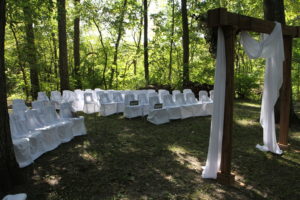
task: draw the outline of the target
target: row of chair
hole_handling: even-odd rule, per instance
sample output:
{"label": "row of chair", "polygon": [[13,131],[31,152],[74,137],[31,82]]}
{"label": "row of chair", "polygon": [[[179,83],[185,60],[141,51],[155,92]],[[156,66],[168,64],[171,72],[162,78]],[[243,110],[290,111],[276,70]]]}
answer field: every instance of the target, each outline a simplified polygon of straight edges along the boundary
{"label": "row of chair", "polygon": [[[158,96],[159,102],[167,111],[170,119],[184,119],[189,117],[210,115],[212,111],[213,91],[210,91],[210,98],[206,91],[199,91],[199,100],[196,99],[194,93],[189,89],[185,89],[182,94],[179,90],[172,91],[172,95],[166,90],[159,90],[158,93],[154,90],[127,90],[123,91],[107,90],[96,89],[91,91],[90,89],[84,91],[80,90],[70,91],[64,91],[62,97],[58,91],[52,91],[50,99],[51,99],[53,105],[60,101],[61,102],[66,101],[71,103],[74,111],[82,111],[89,114],[99,112],[103,117],[117,113],[123,113],[125,118],[131,118],[148,115],[149,111],[154,109],[149,102],[150,97],[154,96]],[[49,100],[44,93],[39,93],[39,100]],[[130,104],[135,101],[137,105]]]}
{"label": "row of chair", "polygon": [[39,101],[33,102],[33,109],[29,109],[25,104],[23,100],[17,99],[13,101],[13,111],[10,115],[10,124],[12,137],[16,159],[20,167],[24,167],[27,166],[44,153],[52,150],[62,143],[70,141],[73,137],[86,134],[86,128],[84,122],[84,117],[75,117],[72,111],[70,103],[64,103],[60,104],[60,110],[59,115],[56,111],[55,107],[48,102],[50,101]]}

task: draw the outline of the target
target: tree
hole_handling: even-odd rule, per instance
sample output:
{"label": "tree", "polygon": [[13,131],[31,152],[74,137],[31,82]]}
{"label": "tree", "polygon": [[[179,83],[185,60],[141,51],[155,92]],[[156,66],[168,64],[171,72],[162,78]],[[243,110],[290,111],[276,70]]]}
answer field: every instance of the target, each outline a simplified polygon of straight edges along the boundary
{"label": "tree", "polygon": [[59,46],[59,67],[60,79],[61,91],[70,89],[69,83],[68,64],[68,60],[67,43],[66,24],[66,10],[65,6],[66,0],[57,0],[57,10],[58,16],[57,21],[58,19],[58,26]]}
{"label": "tree", "polygon": [[119,18],[117,18],[117,28],[118,30],[117,39],[115,43],[115,49],[114,54],[113,65],[115,65],[115,70],[112,70],[112,73],[110,83],[110,87],[112,87],[113,77],[114,72],[116,73],[116,77],[117,87],[118,87],[118,53],[120,43],[122,36],[124,32],[124,27],[123,27],[125,12],[126,12],[127,0],[124,0],[123,2],[123,6]]}
{"label": "tree", "polygon": [[31,95],[33,100],[37,98],[37,94],[40,90],[39,85],[38,69],[37,58],[37,53],[35,45],[35,38],[33,26],[33,22],[31,6],[30,6],[29,2],[22,2],[23,6],[23,10],[25,23],[25,27],[26,37],[25,36],[26,42],[26,54],[27,52],[26,60],[28,63],[30,67],[30,73],[31,91]]}
{"label": "tree", "polygon": [[[284,0],[264,0],[264,18],[267,20],[273,21],[277,21],[284,25],[286,24],[285,18],[284,7]],[[291,91],[290,106],[290,121],[291,123],[295,123],[299,122],[299,119],[295,113],[292,101],[292,93]],[[276,101],[274,112],[275,110],[275,119],[276,123],[279,123],[280,119],[280,98],[278,98],[277,103]]]}
{"label": "tree", "polygon": [[174,0],[172,0],[172,17],[171,15],[172,19],[171,30],[170,42],[170,46],[169,61],[169,67],[168,80],[170,84],[172,81],[172,72],[173,56],[172,58],[173,52],[174,39],[175,23],[175,4]]}
{"label": "tree", "polygon": [[[76,88],[77,88],[81,89],[82,87],[81,79],[80,74],[80,18],[78,13],[76,13],[77,15],[74,20],[74,48],[73,46],[74,54],[74,68],[75,84]],[[74,0],[75,7],[78,8],[78,4],[80,4],[80,0]]]}
{"label": "tree", "polygon": [[0,114],[1,118],[0,123],[0,161],[1,159],[0,166],[0,196],[1,200],[3,195],[11,189],[16,182],[16,177],[19,173],[19,169],[16,162],[13,149],[12,140],[10,132],[9,120],[8,116],[7,103],[6,78],[5,70],[4,51],[5,29],[6,20],[5,15],[6,0],[0,0],[0,82],[1,80],[0,89]]}
{"label": "tree", "polygon": [[149,85],[149,69],[148,52],[148,5],[147,0],[145,0],[143,1],[144,9],[144,41],[144,69],[146,85]]}
{"label": "tree", "polygon": [[186,0],[181,0],[181,4],[182,24],[182,29],[183,33],[182,38],[183,56],[183,88],[189,81],[189,29],[188,24],[187,9]]}

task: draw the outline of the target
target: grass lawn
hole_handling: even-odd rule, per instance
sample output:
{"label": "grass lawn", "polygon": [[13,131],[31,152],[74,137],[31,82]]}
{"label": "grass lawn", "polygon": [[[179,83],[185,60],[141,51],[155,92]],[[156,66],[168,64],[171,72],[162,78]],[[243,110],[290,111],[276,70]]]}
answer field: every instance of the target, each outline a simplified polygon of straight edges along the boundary
{"label": "grass lawn", "polygon": [[75,138],[70,142],[59,146],[56,150],[50,152],[37,159],[33,166],[29,167],[31,172],[28,183],[17,187],[14,192],[26,192],[29,196],[28,200],[85,200],[120,199],[251,199],[275,199],[300,200],[300,128],[292,128],[289,140],[291,147],[281,156],[259,151],[255,148],[255,144],[262,143],[262,129],[258,121],[260,110],[260,105],[252,102],[238,101],[235,105],[233,143],[233,158],[232,165],[236,178],[236,184],[231,187],[220,185],[214,180],[205,180],[201,178],[202,168],[206,160],[208,145],[210,125],[210,117],[200,117],[174,121],[168,124],[158,126],[149,124],[145,118],[140,118],[128,120],[119,115],[107,117],[99,117],[95,115],[85,115],[88,135]]}

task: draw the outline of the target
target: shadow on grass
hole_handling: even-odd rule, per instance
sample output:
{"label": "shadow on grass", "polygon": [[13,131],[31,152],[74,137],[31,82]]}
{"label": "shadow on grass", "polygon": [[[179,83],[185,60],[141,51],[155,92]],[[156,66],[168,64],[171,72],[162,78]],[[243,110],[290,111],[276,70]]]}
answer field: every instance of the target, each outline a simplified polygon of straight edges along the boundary
{"label": "shadow on grass", "polygon": [[[280,199],[296,199],[299,194],[295,191],[298,187],[296,183],[300,179],[299,172],[299,159],[295,153],[289,152],[280,157],[269,153],[264,153],[255,149],[255,145],[262,142],[262,130],[258,123],[245,121],[241,123],[240,119],[254,119],[259,116],[259,108],[238,103],[235,110],[235,115],[233,153],[233,169],[237,176],[238,184],[232,187],[222,186],[212,180],[205,180],[201,178],[202,166],[205,162],[208,146],[210,123],[210,117],[201,117],[175,121],[165,125],[157,126],[150,124],[145,119],[139,118],[130,120],[124,119],[119,115],[107,117],[98,117],[94,115],[85,115],[89,135],[76,138],[39,158],[34,165],[32,177],[28,183],[15,189],[16,192],[27,192],[30,199],[70,199],[74,200],[113,199],[261,199],[265,198]],[[294,143],[299,147],[298,142]]]}

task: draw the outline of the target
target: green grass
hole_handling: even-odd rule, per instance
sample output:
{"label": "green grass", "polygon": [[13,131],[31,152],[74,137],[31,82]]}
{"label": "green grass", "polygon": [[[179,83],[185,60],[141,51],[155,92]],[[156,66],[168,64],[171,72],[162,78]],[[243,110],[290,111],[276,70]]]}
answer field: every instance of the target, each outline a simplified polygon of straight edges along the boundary
{"label": "green grass", "polygon": [[27,184],[17,187],[13,192],[25,192],[29,195],[28,199],[38,200],[43,199],[52,200],[56,199],[63,200],[142,199],[248,199],[300,199],[300,129],[294,129],[290,134],[289,140],[291,147],[281,156],[259,151],[255,148],[255,144],[262,143],[262,129],[258,121],[260,109],[256,102],[235,102],[233,142],[233,154],[232,167],[236,177],[236,183],[232,187],[220,185],[214,180],[205,180],[201,178],[202,168],[205,162],[207,153],[210,127],[210,117],[200,117],[174,121],[168,124],[158,126],[148,123],[146,119],[140,118],[128,120],[119,115],[107,117],[99,117],[95,115],[85,115],[86,125],[88,129],[88,135],[75,138],[70,142],[59,146],[56,150],[48,153],[37,159],[32,167],[33,171]]}

